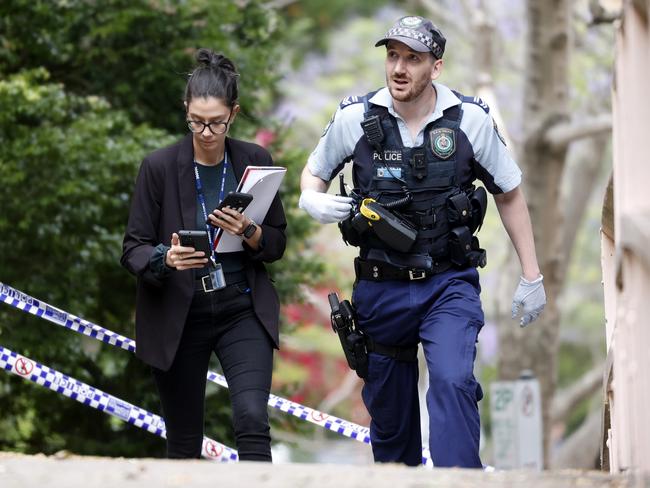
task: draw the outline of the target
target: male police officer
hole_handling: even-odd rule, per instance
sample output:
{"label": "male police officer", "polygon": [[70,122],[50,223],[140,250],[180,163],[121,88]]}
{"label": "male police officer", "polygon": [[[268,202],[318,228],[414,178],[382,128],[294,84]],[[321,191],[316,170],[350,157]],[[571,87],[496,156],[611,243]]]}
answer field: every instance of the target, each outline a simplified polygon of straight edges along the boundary
{"label": "male police officer", "polygon": [[[486,202],[484,189],[472,186],[477,177],[493,195],[504,225],[517,251],[523,273],[513,299],[513,319],[523,308],[522,327],[536,319],[547,301],[535,252],[530,219],[520,186],[521,172],[509,154],[485,103],[478,98],[466,97],[435,81],[442,71],[446,39],[431,21],[413,15],[400,19],[375,46],[386,45],[386,87],[362,97],[345,97],[302,172],[300,206],[321,223],[340,222],[345,240],[360,247],[360,255],[355,261],[356,280],[352,298],[360,327],[372,344],[362,397],[372,419],[370,430],[375,461],[421,464],[421,440],[417,386],[418,371],[413,352],[421,341],[430,375],[427,396],[432,460],[436,466],[482,467],[478,452],[480,431],[478,405],[483,393],[473,374],[477,336],[484,322],[477,266],[485,266],[485,253],[474,234],[482,223]],[[332,179],[347,161],[352,161],[356,198],[325,193]]]}

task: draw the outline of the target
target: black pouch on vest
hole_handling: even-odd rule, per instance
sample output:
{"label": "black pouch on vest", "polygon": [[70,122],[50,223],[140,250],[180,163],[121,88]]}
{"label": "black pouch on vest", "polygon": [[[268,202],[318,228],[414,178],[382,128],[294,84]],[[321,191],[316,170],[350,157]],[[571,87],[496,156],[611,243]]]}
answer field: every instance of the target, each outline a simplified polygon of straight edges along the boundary
{"label": "black pouch on vest", "polygon": [[470,266],[475,267],[485,267],[487,263],[487,258],[486,251],[480,247],[478,239],[476,236],[473,236],[471,242],[471,250],[468,255],[468,261]]}
{"label": "black pouch on vest", "polygon": [[475,231],[479,230],[482,225],[487,209],[488,202],[486,189],[482,187],[478,187],[472,194],[470,200],[472,211],[472,221],[469,229],[474,233]]}
{"label": "black pouch on vest", "polygon": [[362,241],[360,233],[353,225],[353,219],[350,217],[338,223],[342,237],[345,243],[354,246],[360,246]]}
{"label": "black pouch on vest", "polygon": [[472,209],[470,201],[466,194],[462,192],[447,198],[447,210],[450,227],[465,226],[469,223],[472,217]]}
{"label": "black pouch on vest", "polygon": [[448,244],[449,248],[449,256],[452,263],[457,266],[463,266],[467,264],[468,256],[471,251],[472,235],[468,227],[465,226],[461,227],[456,227],[450,231]]}

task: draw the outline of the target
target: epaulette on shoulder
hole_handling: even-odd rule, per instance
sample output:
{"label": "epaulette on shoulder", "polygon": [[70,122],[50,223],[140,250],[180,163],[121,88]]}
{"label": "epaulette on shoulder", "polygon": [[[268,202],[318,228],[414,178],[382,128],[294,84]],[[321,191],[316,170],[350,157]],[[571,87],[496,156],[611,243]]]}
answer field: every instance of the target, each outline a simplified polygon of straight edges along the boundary
{"label": "epaulette on shoulder", "polygon": [[485,113],[489,113],[489,107],[486,102],[485,102],[479,97],[467,96],[455,91],[454,92],[459,99],[460,99],[462,103],[471,103],[477,105],[483,109]]}
{"label": "epaulette on shoulder", "polygon": [[345,96],[340,103],[340,109],[343,109],[351,105],[359,103],[363,103],[363,96]]}

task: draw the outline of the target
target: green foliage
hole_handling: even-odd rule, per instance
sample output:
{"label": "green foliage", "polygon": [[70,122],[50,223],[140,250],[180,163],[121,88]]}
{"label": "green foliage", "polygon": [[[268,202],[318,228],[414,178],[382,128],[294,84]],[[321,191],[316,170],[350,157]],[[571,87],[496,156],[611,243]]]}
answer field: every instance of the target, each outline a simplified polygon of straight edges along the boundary
{"label": "green foliage", "polygon": [[8,0],[0,3],[0,73],[7,74],[30,68],[45,67],[51,74],[54,81],[62,82],[68,90],[81,94],[102,94],[114,107],[126,110],[134,121],[174,131],[185,130],[181,115],[183,92],[187,76],[193,65],[193,55],[196,48],[207,47],[223,52],[234,60],[241,73],[242,106],[245,113],[252,117],[260,114],[260,104],[268,106],[277,76],[274,68],[280,59],[278,48],[282,22],[274,12],[262,6],[261,2],[233,2],[225,0],[160,1],[142,0],[65,0],[51,1]]}
{"label": "green foliage", "polygon": [[[102,98],[77,96],[66,92],[60,84],[49,83],[47,71],[40,69],[11,76],[0,83],[0,180],[4,184],[0,197],[0,232],[7,237],[0,242],[0,280],[35,296],[128,335],[134,290],[118,265],[125,218],[138,162],[148,150],[172,141],[163,131],[133,124],[124,112],[113,110]],[[126,425],[112,427],[102,413],[87,413],[88,408],[17,379],[3,376],[0,381],[3,386],[0,449],[50,452],[61,448],[107,454],[120,447],[115,442]],[[0,339],[2,344],[84,381],[141,405],[155,406],[152,385],[140,371],[142,367],[129,355],[87,346],[80,336],[47,325],[33,317],[4,308],[0,310]]]}
{"label": "green foliage", "polygon": [[[68,301],[66,297],[78,297],[69,304],[81,313],[98,312],[82,299],[84,295],[99,296],[106,290],[100,273],[88,273],[92,266],[96,271],[113,268],[119,260],[124,222],[138,162],[147,151],[173,140],[163,132],[143,126],[134,126],[123,112],[113,110],[101,99],[67,94],[60,85],[46,83],[46,73],[41,70],[12,76],[6,81],[0,82],[1,135],[3,142],[0,148],[0,175],[4,188],[0,201],[4,210],[0,218],[0,229],[11,238],[2,242],[3,278],[12,283],[32,286],[35,292],[56,301]],[[42,283],[33,283],[36,276]]]}

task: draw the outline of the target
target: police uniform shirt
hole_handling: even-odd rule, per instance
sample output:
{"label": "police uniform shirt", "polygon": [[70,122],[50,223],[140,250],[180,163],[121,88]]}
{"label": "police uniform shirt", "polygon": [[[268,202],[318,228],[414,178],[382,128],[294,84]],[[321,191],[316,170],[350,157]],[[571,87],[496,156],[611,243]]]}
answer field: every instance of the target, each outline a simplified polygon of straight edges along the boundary
{"label": "police uniform shirt", "polygon": [[[474,173],[485,185],[487,190],[494,194],[505,193],[514,189],[521,183],[521,170],[512,158],[496,128],[486,104],[478,98],[463,97],[462,101],[451,89],[439,83],[433,82],[437,97],[435,108],[423,125],[414,141],[406,124],[393,108],[393,100],[387,87],[382,88],[368,101],[372,104],[386,107],[389,113],[396,119],[403,144],[407,147],[416,147],[423,144],[426,125],[441,118],[445,110],[459,104],[463,112],[459,130],[467,137],[474,160],[482,169]],[[326,181],[330,181],[341,168],[342,164],[350,160],[357,144],[364,135],[360,124],[364,117],[364,105],[360,97],[346,97],[341,103],[321,138],[317,146],[308,159],[308,168],[312,174]]]}

